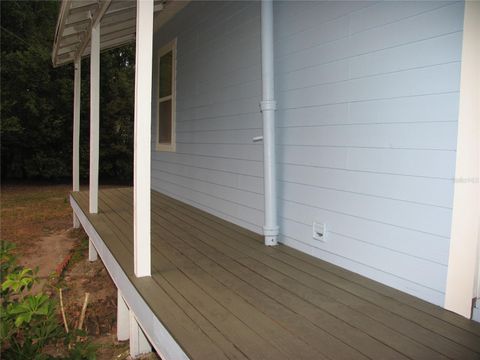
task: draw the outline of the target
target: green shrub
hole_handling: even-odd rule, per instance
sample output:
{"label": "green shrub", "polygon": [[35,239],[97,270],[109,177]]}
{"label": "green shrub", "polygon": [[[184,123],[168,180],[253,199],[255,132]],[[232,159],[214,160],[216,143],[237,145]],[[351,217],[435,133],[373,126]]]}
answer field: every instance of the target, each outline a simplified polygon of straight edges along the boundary
{"label": "green shrub", "polygon": [[63,357],[54,357],[45,351],[45,346],[63,343],[68,350],[68,355],[62,359],[78,360],[85,359],[95,359],[95,347],[88,343],[76,341],[81,336],[86,336],[84,332],[76,330],[67,334],[59,321],[57,306],[56,300],[42,293],[34,294],[29,293],[37,280],[36,276],[38,269],[34,270],[18,265],[14,252],[15,245],[2,241],[0,245],[0,258],[1,284],[0,329],[1,357],[5,359],[33,359],[37,360],[50,359],[58,359]]}

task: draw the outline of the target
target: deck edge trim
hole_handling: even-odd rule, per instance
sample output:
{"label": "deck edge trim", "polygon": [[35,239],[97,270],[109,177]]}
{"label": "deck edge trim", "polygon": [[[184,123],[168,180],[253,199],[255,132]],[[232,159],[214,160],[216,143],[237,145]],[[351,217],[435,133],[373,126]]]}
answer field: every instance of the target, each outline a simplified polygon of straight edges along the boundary
{"label": "deck edge trim", "polygon": [[130,309],[134,312],[140,326],[156,351],[161,355],[162,359],[169,360],[190,360],[190,359],[171,335],[162,323],[158,319],[130,281],[127,276],[97,232],[87,217],[81,209],[73,195],[70,193],[70,203],[83,228],[93,243],[100,257],[117,288],[120,289],[125,300]]}

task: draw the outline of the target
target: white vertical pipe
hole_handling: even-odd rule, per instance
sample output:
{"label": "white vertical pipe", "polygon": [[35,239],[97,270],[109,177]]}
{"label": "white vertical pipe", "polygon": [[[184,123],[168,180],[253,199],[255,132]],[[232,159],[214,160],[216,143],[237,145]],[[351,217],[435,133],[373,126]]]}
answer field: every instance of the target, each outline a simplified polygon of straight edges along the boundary
{"label": "white vertical pipe", "polygon": [[89,185],[89,209],[90,213],[98,213],[98,183],[99,161],[99,129],[100,99],[100,86],[99,88],[100,78],[100,24],[98,23],[92,27],[91,42],[90,76],[90,162]]}
{"label": "white vertical pipe", "polygon": [[265,245],[270,246],[276,245],[279,229],[277,222],[277,203],[276,180],[275,129],[275,117],[276,103],[274,93],[274,70],[273,29],[273,0],[262,0],[261,5],[261,31],[262,53],[262,95],[261,108],[263,116],[264,161],[264,189],[265,211],[265,223],[263,228],[265,239]]}
{"label": "white vertical pipe", "polygon": [[[81,90],[81,58],[77,58],[74,63],[74,91],[73,114],[73,140],[72,163],[72,189],[74,192],[79,191],[79,153],[80,131],[80,112]],[[80,228],[80,223],[77,217],[73,211],[73,228]]]}
{"label": "white vertical pipe", "polygon": [[150,183],[151,174],[150,170],[151,162],[151,105],[152,87],[153,21],[154,4],[153,0],[137,0],[136,35],[135,95],[134,142],[134,272],[137,277],[151,276],[151,246],[150,242],[151,232],[151,217],[150,198],[151,188]]}
{"label": "white vertical pipe", "polygon": [[452,223],[445,297],[445,308],[469,318],[472,310],[472,299],[476,294],[475,283],[478,266],[480,230],[480,89],[480,43],[477,38],[480,33],[480,1],[466,1],[465,6],[462,49],[458,126],[454,194],[452,214]]}

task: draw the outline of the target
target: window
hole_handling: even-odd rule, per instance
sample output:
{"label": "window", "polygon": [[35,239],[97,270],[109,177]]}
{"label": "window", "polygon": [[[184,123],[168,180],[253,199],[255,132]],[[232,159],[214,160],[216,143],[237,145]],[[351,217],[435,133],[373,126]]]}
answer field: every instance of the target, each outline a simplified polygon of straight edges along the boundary
{"label": "window", "polygon": [[157,138],[156,149],[159,151],[175,151],[175,94],[176,60],[176,39],[159,50],[159,63],[157,111]]}

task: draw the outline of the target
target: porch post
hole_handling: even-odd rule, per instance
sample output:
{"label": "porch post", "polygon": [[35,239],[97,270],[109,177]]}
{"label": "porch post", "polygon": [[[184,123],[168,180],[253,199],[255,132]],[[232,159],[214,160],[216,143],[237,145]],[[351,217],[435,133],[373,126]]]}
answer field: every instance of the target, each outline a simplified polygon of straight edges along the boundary
{"label": "porch post", "polygon": [[100,66],[100,24],[98,23],[91,28],[91,48],[90,71],[90,162],[89,185],[89,209],[90,213],[98,213],[98,182],[99,160],[99,113],[100,93],[99,88]]}
{"label": "porch post", "polygon": [[151,181],[151,122],[152,70],[153,22],[154,4],[153,0],[137,0],[136,35],[135,95],[134,138],[134,272],[137,277],[151,276],[151,246],[150,242],[151,230],[151,209],[150,205]]}
{"label": "porch post", "polygon": [[[130,356],[134,358],[140,355],[148,353],[152,351],[152,348],[150,344],[143,331],[139,325],[134,313],[130,309],[129,314],[129,320],[130,332],[129,336]],[[146,0],[139,0],[144,1]]]}
{"label": "porch post", "polygon": [[91,262],[96,261],[98,258],[98,254],[92,240],[90,238],[89,240],[88,258],[88,260]]}
{"label": "porch post", "polygon": [[479,87],[480,77],[480,43],[477,38],[480,31],[480,1],[465,1],[465,7],[460,86],[458,129],[452,222],[445,300],[445,308],[470,319],[472,312],[472,300],[476,295],[476,279],[479,269],[478,267],[480,244],[480,147],[479,143],[480,135],[480,91]]}
{"label": "porch post", "polygon": [[[72,190],[75,192],[79,191],[79,156],[80,122],[80,110],[81,88],[81,56],[75,60],[74,65],[74,93],[73,116],[73,140],[72,163]],[[73,211],[73,228],[80,228],[80,223],[77,217]]]}
{"label": "porch post", "polygon": [[129,333],[130,331],[129,319],[130,315],[128,307],[119,289],[117,289],[117,337],[118,341],[124,341],[129,339],[130,335]]}
{"label": "porch post", "polygon": [[[91,32],[90,77],[90,158],[89,181],[89,213],[98,213],[98,183],[99,161],[99,131],[100,95],[99,79],[100,77],[100,23],[98,22],[92,26]],[[97,260],[97,253],[92,241],[90,239],[89,244],[89,261],[93,261]]]}

